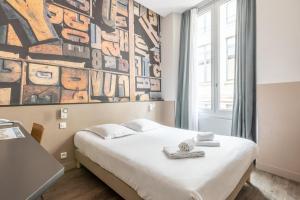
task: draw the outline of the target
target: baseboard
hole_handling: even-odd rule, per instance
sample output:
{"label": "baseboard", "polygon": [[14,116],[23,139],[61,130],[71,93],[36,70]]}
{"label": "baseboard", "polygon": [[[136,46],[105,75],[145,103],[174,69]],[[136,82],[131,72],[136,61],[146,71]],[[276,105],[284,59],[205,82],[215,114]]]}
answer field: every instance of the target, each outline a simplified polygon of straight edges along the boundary
{"label": "baseboard", "polygon": [[288,179],[291,180],[298,182],[300,182],[300,174],[283,169],[277,167],[262,163],[258,161],[257,160],[256,167],[257,169],[271,173]]}
{"label": "baseboard", "polygon": [[73,169],[76,168],[76,161],[74,160],[75,161],[71,161],[63,163],[62,164],[64,167],[65,172]]}

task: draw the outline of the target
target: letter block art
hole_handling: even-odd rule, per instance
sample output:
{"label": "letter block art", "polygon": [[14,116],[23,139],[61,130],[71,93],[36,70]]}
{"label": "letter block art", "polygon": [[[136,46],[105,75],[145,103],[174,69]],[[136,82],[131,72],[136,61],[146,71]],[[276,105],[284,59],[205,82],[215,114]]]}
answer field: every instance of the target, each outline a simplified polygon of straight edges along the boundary
{"label": "letter block art", "polygon": [[67,104],[103,102],[145,101],[152,100],[161,100],[161,79],[162,75],[161,64],[160,25],[160,16],[154,12],[141,5],[133,0],[0,0],[0,106],[32,105]]}

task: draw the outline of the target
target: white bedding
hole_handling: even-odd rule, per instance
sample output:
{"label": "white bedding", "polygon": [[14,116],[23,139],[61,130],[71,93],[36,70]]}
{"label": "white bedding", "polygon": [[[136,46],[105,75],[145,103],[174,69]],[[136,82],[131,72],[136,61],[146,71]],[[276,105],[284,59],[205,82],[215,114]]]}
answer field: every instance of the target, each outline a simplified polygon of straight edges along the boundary
{"label": "white bedding", "polygon": [[110,140],[104,140],[95,134],[83,131],[78,132],[75,136],[75,146],[85,155],[105,169],[111,172],[130,186],[145,200],[186,200],[190,199],[201,200],[223,200],[227,198],[234,189],[245,172],[256,157],[256,144],[248,140],[226,136],[216,136],[215,139],[221,142],[221,147],[214,148],[210,147],[202,147],[206,154],[205,157],[188,159],[174,160],[168,159],[162,151],[164,146],[176,146],[183,140],[196,136],[196,132],[167,127],[163,127],[158,129],[122,138]]}

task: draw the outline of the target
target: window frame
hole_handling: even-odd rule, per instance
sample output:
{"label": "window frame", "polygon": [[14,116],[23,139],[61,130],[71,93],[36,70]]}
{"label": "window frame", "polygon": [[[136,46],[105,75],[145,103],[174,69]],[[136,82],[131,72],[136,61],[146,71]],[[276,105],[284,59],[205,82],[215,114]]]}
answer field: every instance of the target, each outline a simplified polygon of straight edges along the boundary
{"label": "window frame", "polygon": [[232,110],[220,109],[220,86],[219,88],[221,75],[220,73],[221,69],[220,50],[220,9],[222,5],[227,3],[232,0],[218,0],[220,1],[215,1],[205,6],[199,8],[198,14],[200,15],[210,11],[211,13],[211,109],[199,109],[199,115],[227,119],[232,119]]}

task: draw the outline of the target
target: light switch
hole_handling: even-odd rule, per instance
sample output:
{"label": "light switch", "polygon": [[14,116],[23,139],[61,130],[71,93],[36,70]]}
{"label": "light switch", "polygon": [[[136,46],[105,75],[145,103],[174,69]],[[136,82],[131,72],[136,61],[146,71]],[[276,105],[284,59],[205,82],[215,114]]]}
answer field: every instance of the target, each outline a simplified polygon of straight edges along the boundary
{"label": "light switch", "polygon": [[59,124],[59,128],[62,129],[66,129],[67,127],[67,123],[65,122],[60,122]]}
{"label": "light switch", "polygon": [[60,118],[63,119],[67,119],[68,117],[68,108],[61,108],[60,113]]}

